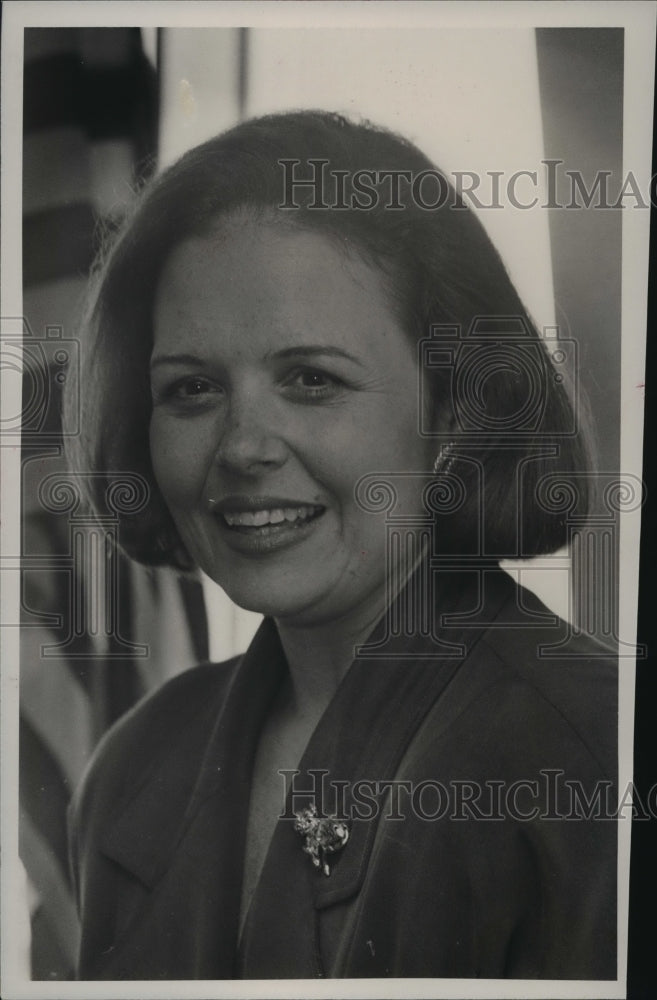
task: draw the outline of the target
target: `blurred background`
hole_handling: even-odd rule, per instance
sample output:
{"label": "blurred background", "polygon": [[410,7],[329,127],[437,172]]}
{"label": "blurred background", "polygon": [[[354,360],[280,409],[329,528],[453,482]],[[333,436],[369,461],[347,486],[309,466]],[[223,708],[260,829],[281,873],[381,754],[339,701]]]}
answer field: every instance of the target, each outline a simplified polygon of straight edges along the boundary
{"label": "blurred background", "polygon": [[[46,28],[25,30],[23,225],[24,313],[22,602],[20,787],[21,817],[20,846],[31,929],[25,940],[24,964],[35,980],[68,979],[73,975],[78,932],[67,867],[66,806],[92,751],[105,729],[137,700],[172,675],[204,659],[223,659],[246,647],[259,617],[236,609],[213,583],[135,566],[122,557],[104,558],[105,535],[117,532],[113,513],[100,528],[89,523],[73,501],[63,502],[55,487],[66,480],[58,409],[67,366],[75,362],[77,327],[87,276],[101,237],[121,223],[141,184],[191,146],[249,116],[281,109],[315,106],[366,117],[404,133],[429,154],[444,172],[469,171],[485,178],[478,196],[489,204],[493,171],[506,179],[517,171],[537,171],[537,178],[517,185],[519,199],[544,201],[542,160],[561,160],[557,201],[571,200],[564,170],[578,170],[590,186],[598,169],[611,172],[610,190],[620,189],[622,166],[623,38],[622,29],[404,30]],[[619,468],[621,213],[588,209],[518,209],[506,204],[504,209],[481,208],[480,215],[538,326],[555,328],[579,345],[579,377],[589,398],[598,437],[601,468],[610,472]],[[569,618],[569,559],[563,553],[548,564],[513,570],[553,608]],[[588,631],[605,631],[592,613]]]}

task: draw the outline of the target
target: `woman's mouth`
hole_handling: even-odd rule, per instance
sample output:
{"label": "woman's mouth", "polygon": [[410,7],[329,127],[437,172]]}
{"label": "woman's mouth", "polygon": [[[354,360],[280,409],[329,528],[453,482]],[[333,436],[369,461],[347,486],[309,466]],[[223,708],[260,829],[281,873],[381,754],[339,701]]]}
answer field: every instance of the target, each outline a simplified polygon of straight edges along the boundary
{"label": "woman's mouth", "polygon": [[277,507],[270,509],[251,510],[224,512],[222,516],[229,528],[239,531],[249,531],[283,525],[292,525],[298,527],[321,514],[325,508],[320,506],[302,505],[293,507]]}
{"label": "woman's mouth", "polygon": [[316,522],[325,512],[326,508],[322,505],[285,501],[250,499],[240,503],[236,498],[213,504],[213,511],[222,530],[223,536],[229,546],[242,554],[249,555],[261,555],[289,545],[294,545],[308,537],[315,529]]}

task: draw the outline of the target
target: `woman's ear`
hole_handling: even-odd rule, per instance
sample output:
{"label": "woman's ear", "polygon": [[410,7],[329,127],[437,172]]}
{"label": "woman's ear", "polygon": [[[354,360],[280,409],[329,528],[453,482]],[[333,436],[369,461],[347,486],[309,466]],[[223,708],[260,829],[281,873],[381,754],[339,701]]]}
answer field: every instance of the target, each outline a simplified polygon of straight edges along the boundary
{"label": "woman's ear", "polygon": [[430,471],[434,474],[450,472],[454,462],[454,453],[456,445],[456,422],[451,413],[443,408],[435,417],[431,426],[431,436],[428,440],[428,463]]}
{"label": "woman's ear", "polygon": [[419,389],[422,394],[421,411],[417,413],[421,423],[422,435],[426,438],[427,450],[427,469],[434,472],[441,463],[441,456],[448,444],[452,449],[459,436],[459,426],[454,407],[450,383],[441,378],[436,378],[435,372],[429,372],[425,367],[423,383]]}
{"label": "woman's ear", "polygon": [[435,437],[437,444],[450,440],[458,436],[458,422],[452,406],[451,399],[447,401],[434,402],[428,415],[428,419],[427,426]]}

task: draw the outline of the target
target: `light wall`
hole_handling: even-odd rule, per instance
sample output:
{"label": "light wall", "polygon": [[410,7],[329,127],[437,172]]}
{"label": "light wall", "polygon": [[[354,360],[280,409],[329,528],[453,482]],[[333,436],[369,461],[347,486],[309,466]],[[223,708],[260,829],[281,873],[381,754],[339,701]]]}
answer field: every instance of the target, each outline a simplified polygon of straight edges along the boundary
{"label": "light wall", "polygon": [[[404,134],[428,154],[444,172],[472,171],[482,176],[482,201],[488,204],[486,172],[502,170],[506,179],[519,170],[538,170],[543,151],[535,36],[530,28],[500,31],[464,29],[377,29],[369,30],[257,29],[249,32],[247,114],[256,115],[291,108],[321,108],[366,118]],[[547,211],[508,208],[479,210],[481,220],[497,246],[531,314],[540,325],[553,325],[554,312]],[[519,181],[518,194],[531,200]]]}

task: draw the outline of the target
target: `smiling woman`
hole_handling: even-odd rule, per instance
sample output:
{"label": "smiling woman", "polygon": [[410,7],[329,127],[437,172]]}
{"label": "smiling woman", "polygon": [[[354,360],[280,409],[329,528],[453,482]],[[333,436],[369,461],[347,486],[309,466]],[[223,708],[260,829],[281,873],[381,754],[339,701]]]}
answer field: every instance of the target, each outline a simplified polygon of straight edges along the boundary
{"label": "smiling woman", "polygon": [[[87,319],[87,361],[80,378],[84,432],[72,457],[100,498],[120,470],[139,471],[151,491],[147,508],[124,519],[122,545],[138,560],[204,570],[238,604],[267,616],[245,656],[185,672],[135,709],[104,739],[73,804],[72,852],[83,930],[79,972],[84,979],[152,979],[353,976],[612,978],[615,974],[615,827],[556,793],[555,774],[582,789],[588,804],[615,781],[615,667],[607,653],[581,635],[558,657],[565,625],[497,568],[498,559],[550,552],[566,541],[564,506],[546,501],[546,483],[567,489],[569,478],[586,470],[586,447],[554,352],[550,358],[489,239],[455,194],[430,210],[401,185],[390,205],[390,175],[440,176],[423,154],[399,136],[328,113],[300,112],[249,121],[189,153],[153,183],[100,268]],[[366,172],[372,194],[349,186]],[[317,164],[327,168],[318,205]]]}
{"label": "smiling woman", "polygon": [[[348,256],[321,234],[241,219],[223,223],[214,236],[185,242],[173,251],[160,278],[154,309],[153,398],[150,444],[154,475],[191,558],[241,606],[307,625],[339,619],[352,622],[355,636],[380,616],[385,589],[385,534],[377,520],[357,503],[353,486],[366,471],[425,473],[432,465],[434,441],[419,436],[417,428],[417,364],[414,350],[395,316],[381,275],[355,254]],[[403,513],[420,516],[424,508],[417,484],[410,481],[401,502]],[[182,330],[186,330],[184,360],[177,355]]]}

